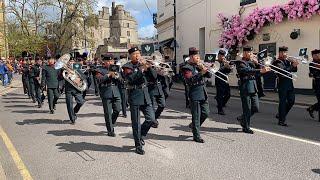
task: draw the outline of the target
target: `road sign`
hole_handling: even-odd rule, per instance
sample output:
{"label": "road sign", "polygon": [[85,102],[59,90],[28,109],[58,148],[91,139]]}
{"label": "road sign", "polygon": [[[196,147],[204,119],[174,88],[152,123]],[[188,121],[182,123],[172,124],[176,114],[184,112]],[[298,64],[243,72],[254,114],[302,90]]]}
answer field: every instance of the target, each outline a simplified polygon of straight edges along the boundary
{"label": "road sign", "polygon": [[145,44],[141,45],[141,52],[143,56],[149,56],[154,53],[155,50],[154,45],[153,43],[149,44]]}

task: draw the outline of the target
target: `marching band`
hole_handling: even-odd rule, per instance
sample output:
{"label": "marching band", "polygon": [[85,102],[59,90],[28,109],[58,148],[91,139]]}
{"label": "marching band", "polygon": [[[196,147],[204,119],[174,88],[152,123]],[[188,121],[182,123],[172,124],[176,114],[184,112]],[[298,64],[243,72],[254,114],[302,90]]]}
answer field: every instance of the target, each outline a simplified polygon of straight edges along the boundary
{"label": "marching band", "polygon": [[[104,115],[108,136],[113,137],[117,136],[114,129],[118,117],[121,111],[124,118],[127,117],[127,106],[130,108],[132,127],[136,153],[141,155],[146,154],[143,147],[145,144],[144,139],[147,135],[150,128],[157,128],[163,111],[166,106],[166,102],[171,85],[173,69],[163,61],[164,58],[154,55],[150,57],[142,56],[138,47],[134,47],[128,50],[129,60],[126,55],[121,55],[119,60],[111,54],[102,55],[101,60],[96,57],[91,65],[87,60],[86,53],[79,58],[72,57],[69,53],[58,58],[49,58],[45,64],[40,57],[29,57],[24,51],[21,70],[24,93],[41,108],[45,99],[44,92],[46,90],[50,113],[54,114],[57,102],[60,96],[59,82],[64,81],[64,88],[68,113],[71,124],[75,124],[78,113],[85,102],[86,93],[90,87],[92,78],[96,97],[100,96],[103,105]],[[258,81],[262,74],[272,71],[277,75],[277,84],[279,100],[278,112],[276,116],[279,126],[287,126],[287,116],[295,102],[295,98],[293,82],[297,76],[293,73],[298,71],[299,58],[288,56],[288,48],[283,46],[279,48],[278,58],[272,61],[269,57],[264,57],[264,62],[260,61],[253,51],[252,47],[245,46],[239,60],[231,60],[225,56],[229,53],[222,49],[217,52],[217,61],[219,66],[201,61],[198,48],[193,47],[189,48],[189,57],[184,57],[184,62],[180,64],[179,71],[185,87],[185,93],[186,107],[191,109],[192,121],[188,126],[192,130],[194,142],[205,143],[200,134],[201,126],[209,116],[209,109],[208,94],[206,88],[206,78],[215,77],[217,110],[219,115],[226,115],[224,109],[231,96],[228,78],[235,64],[237,74],[242,106],[242,114],[237,117],[244,133],[254,134],[250,127],[251,117],[259,111],[259,98],[264,96]],[[320,110],[320,49],[311,51],[313,61],[309,63],[310,76],[313,80],[313,88],[318,102],[307,109],[311,117],[314,118],[314,112]],[[141,121],[140,112],[144,114],[144,122]],[[73,107],[73,97],[77,103]]]}

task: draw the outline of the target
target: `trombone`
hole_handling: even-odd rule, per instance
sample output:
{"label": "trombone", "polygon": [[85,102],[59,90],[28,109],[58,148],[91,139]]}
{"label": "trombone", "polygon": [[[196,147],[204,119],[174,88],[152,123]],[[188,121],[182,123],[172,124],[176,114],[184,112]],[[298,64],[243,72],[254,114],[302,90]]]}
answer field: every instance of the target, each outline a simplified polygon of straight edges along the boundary
{"label": "trombone", "polygon": [[[309,63],[309,68],[314,68],[312,69],[320,70],[320,67],[317,67],[317,65],[320,66],[320,63],[312,62]],[[316,65],[314,66],[311,65]]]}
{"label": "trombone", "polygon": [[[272,64],[273,58],[269,56],[267,57],[265,61],[262,61],[265,63],[260,63],[257,58],[257,55],[253,55],[253,58],[257,59],[258,64],[262,66],[269,67],[270,67],[271,71],[272,71],[277,74],[279,74],[285,77],[293,80],[296,81],[297,75],[291,72],[287,71]],[[267,50],[265,49],[257,53],[258,54],[263,52]]]}
{"label": "trombone", "polygon": [[[211,63],[202,63],[204,66],[205,67],[208,69],[208,73],[209,72],[219,79],[223,81],[228,84],[230,83],[228,81],[229,79],[228,75],[224,74],[225,73],[220,72],[218,67]],[[185,62],[188,62],[190,59],[190,57],[187,57],[185,60]],[[226,80],[223,78],[224,76],[227,80]],[[202,59],[201,61],[203,62]],[[218,75],[222,75],[220,76]],[[221,76],[222,76],[223,76],[222,78]]]}

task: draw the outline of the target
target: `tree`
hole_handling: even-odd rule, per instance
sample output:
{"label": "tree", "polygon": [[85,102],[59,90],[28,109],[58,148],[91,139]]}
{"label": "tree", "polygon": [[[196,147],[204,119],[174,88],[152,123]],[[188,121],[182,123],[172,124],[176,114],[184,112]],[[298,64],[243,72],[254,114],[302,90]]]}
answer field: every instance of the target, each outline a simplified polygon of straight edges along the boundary
{"label": "tree", "polygon": [[[95,18],[86,18],[91,16],[96,5],[96,0],[51,0],[51,5],[55,8],[58,15],[55,23],[53,29],[55,39],[56,47],[56,53],[62,53],[72,48],[72,42],[80,42],[84,40],[86,36],[85,28],[86,24],[94,25]],[[88,19],[88,21],[85,20]],[[90,23],[87,22],[90,21]]]}

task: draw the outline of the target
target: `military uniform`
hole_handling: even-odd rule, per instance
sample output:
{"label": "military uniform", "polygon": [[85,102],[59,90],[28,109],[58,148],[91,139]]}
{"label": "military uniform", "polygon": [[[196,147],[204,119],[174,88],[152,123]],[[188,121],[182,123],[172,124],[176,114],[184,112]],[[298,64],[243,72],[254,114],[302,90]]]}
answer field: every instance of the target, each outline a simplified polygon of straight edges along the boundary
{"label": "military uniform", "polygon": [[38,104],[39,109],[40,108],[42,103],[41,85],[41,82],[38,81],[38,78],[40,78],[40,71],[42,67],[40,66],[42,65],[36,64],[32,67],[32,70],[31,68],[32,73],[31,73],[33,77],[34,87],[35,94],[35,98]]}
{"label": "military uniform", "polygon": [[24,94],[28,95],[29,99],[31,96],[30,92],[29,89],[30,91],[29,80],[29,66],[28,64],[24,64],[23,66],[22,64],[22,81],[24,92]]}
{"label": "military uniform", "polygon": [[[101,97],[104,111],[104,115],[107,129],[108,133],[108,136],[115,136],[114,129],[115,124],[120,112],[121,108],[121,96],[120,94],[118,84],[119,86],[119,79],[113,78],[114,77],[109,77],[108,73],[110,72],[108,68],[106,67],[102,67],[97,70],[96,75],[97,82],[99,86],[100,96]],[[112,60],[112,56],[107,56],[103,58],[105,59],[103,60]]]}
{"label": "military uniform", "polygon": [[[136,153],[140,154],[144,154],[143,146],[144,142],[141,136],[146,136],[151,127],[155,121],[155,115],[154,111],[148,90],[147,84],[146,73],[141,68],[141,64],[139,63],[133,64],[132,62],[128,62],[122,67],[124,71],[127,84],[128,92],[128,99],[130,106],[131,117],[133,133],[135,144],[136,149]],[[140,119],[140,111],[142,111],[145,117],[145,120],[141,126]],[[129,49],[129,54],[135,53],[140,50],[137,47]],[[151,71],[150,67],[147,71]]]}
{"label": "military uniform", "polygon": [[[312,79],[313,77],[312,86],[317,99],[317,103],[316,103],[308,108],[307,110],[310,114],[311,117],[314,118],[313,112],[316,111],[318,111],[319,114],[318,119],[320,123],[320,69],[319,71],[320,66],[317,64],[320,64],[320,59],[314,59],[312,63],[310,63],[309,72],[310,72],[309,75]],[[314,50],[313,52],[312,50],[312,55],[316,55],[320,56],[320,50]],[[314,67],[318,68],[319,69],[311,68]]]}
{"label": "military uniform", "polygon": [[[209,114],[209,108],[208,97],[207,92],[205,86],[205,82],[204,78],[211,78],[212,74],[211,73],[207,71],[205,74],[201,73],[201,69],[199,69],[197,65],[189,63],[183,66],[182,70],[185,80],[186,84],[189,88],[188,95],[188,97],[190,100],[192,119],[192,123],[193,124],[189,125],[192,129],[194,142],[195,141],[200,143],[204,143],[204,141],[200,136],[200,126],[204,123],[207,118]],[[189,50],[189,54],[190,56],[198,54],[200,52],[195,48],[190,48]]]}
{"label": "military uniform", "polygon": [[122,114],[125,119],[127,116],[127,111],[128,103],[127,92],[126,85],[125,87],[126,82],[124,78],[124,74],[122,70],[120,74],[121,76],[123,78],[121,78],[119,83],[118,86],[120,92],[121,98],[121,104]]}
{"label": "military uniform", "polygon": [[190,102],[188,94],[189,94],[189,88],[186,82],[186,81],[183,76],[183,72],[182,70],[184,66],[188,64],[187,62],[182,62],[184,63],[179,64],[179,74],[180,74],[184,85],[185,91],[185,98],[186,108],[190,108]]}
{"label": "military uniform", "polygon": [[[85,101],[82,96],[82,92],[77,89],[71,84],[67,81],[65,79],[65,86],[66,102],[69,118],[72,124],[74,124],[77,118],[76,114],[77,114],[85,102]],[[85,77],[80,70],[74,70],[76,71],[80,74],[80,78],[83,79]],[[76,106],[74,108],[73,105],[73,97],[74,97],[76,102]]]}
{"label": "military uniform", "polygon": [[49,104],[50,113],[53,114],[54,112],[54,110],[60,95],[59,94],[59,79],[62,77],[59,77],[61,71],[54,68],[54,65],[50,66],[51,65],[47,65],[43,67],[41,85],[41,87],[47,87],[48,102]]}
{"label": "military uniform", "polygon": [[151,68],[150,70],[146,72],[146,75],[148,83],[148,89],[153,107],[154,106],[156,101],[157,105],[157,108],[155,112],[155,118],[156,120],[154,125],[152,126],[155,128],[157,128],[159,123],[157,120],[159,118],[165,107],[165,96],[163,91],[162,88],[161,82],[159,81],[157,73],[155,69]]}
{"label": "military uniform", "polygon": [[[259,111],[259,101],[257,93],[258,91],[256,82],[255,77],[258,74],[260,74],[260,69],[257,69],[255,64],[249,59],[250,60],[247,60],[243,58],[243,59],[238,61],[236,65],[237,67],[237,75],[239,79],[239,87],[243,113],[240,117],[236,118],[239,120],[244,132],[246,133],[253,134],[253,132],[250,128],[251,118],[255,113]],[[245,47],[244,46],[243,51],[252,51],[252,47]]]}
{"label": "military uniform", "polygon": [[170,84],[171,78],[168,76],[163,76],[158,74],[158,78],[161,84],[162,88],[162,90],[164,94],[165,99],[167,99],[169,96],[170,88]]}
{"label": "military uniform", "polygon": [[33,72],[34,65],[30,64],[29,66],[28,75],[29,88],[29,92],[30,96],[33,101],[34,104],[36,102],[35,93],[35,86],[34,81],[35,77],[34,70]]}
{"label": "military uniform", "polygon": [[259,103],[257,93],[257,87],[255,79],[255,74],[260,73],[260,70],[256,69],[254,63],[249,61],[243,60],[241,60],[237,66],[237,72],[240,80],[239,81],[239,87],[242,105],[243,114],[240,120],[240,123],[242,127],[244,132],[250,130],[250,119],[254,114],[255,113],[259,111]]}
{"label": "military uniform", "polygon": [[96,77],[96,71],[99,67],[97,66],[100,65],[96,62],[92,64],[91,63],[90,69],[90,73],[92,74],[94,85],[95,91],[95,95],[98,96],[99,94],[99,87]]}
{"label": "military uniform", "polygon": [[[222,115],[226,115],[225,114],[223,110],[223,107],[225,107],[231,96],[229,84],[223,81],[216,76],[220,76],[218,77],[222,78],[227,81],[227,77],[223,76],[218,73],[216,73],[215,76],[216,96],[215,98],[217,102],[218,114]],[[226,75],[227,75],[231,72],[231,68],[224,65],[224,62],[219,62],[220,66],[219,71],[220,72]],[[219,54],[224,56],[226,54],[224,51],[220,51]]]}
{"label": "military uniform", "polygon": [[[277,82],[278,87],[279,105],[278,110],[279,116],[279,120],[278,124],[282,126],[287,126],[286,121],[286,117],[289,112],[293,106],[295,102],[295,96],[294,89],[293,80],[279,74],[277,74],[278,78],[278,84]],[[274,65],[278,67],[289,72],[297,72],[297,67],[294,67],[290,61],[288,60],[282,60],[278,59],[273,62],[273,66]],[[287,48],[280,47],[279,50],[282,51],[287,51]],[[280,72],[292,77],[291,75],[286,73],[286,72],[279,70]]]}

